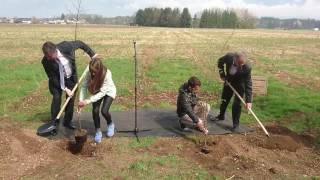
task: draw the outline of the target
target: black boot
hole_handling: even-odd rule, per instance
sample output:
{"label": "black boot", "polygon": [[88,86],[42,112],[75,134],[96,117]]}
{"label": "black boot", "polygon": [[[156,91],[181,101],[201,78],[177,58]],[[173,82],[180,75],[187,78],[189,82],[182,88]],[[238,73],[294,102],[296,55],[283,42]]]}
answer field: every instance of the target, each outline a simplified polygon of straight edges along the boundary
{"label": "black boot", "polygon": [[221,121],[225,120],[225,119],[224,115],[220,115],[220,114],[214,118],[213,121]]}
{"label": "black boot", "polygon": [[239,126],[233,126],[231,129],[232,132],[236,134],[240,134],[241,132],[241,128],[240,130]]}

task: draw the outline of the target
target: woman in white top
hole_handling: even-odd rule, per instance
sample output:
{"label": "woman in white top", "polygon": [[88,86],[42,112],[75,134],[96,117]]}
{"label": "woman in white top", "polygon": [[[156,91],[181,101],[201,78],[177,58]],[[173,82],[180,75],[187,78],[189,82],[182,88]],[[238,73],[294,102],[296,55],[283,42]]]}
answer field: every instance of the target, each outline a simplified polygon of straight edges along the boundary
{"label": "woman in white top", "polygon": [[[91,103],[93,107],[92,112],[94,123],[96,130],[95,141],[100,143],[102,139],[102,133],[100,127],[100,118],[99,114],[101,102],[102,103],[101,112],[103,116],[107,122],[107,130],[106,135],[111,138],[114,134],[114,130],[115,126],[112,120],[111,115],[109,111],[111,105],[116,96],[116,88],[112,79],[112,75],[110,70],[106,68],[103,64],[98,58],[94,60],[90,61],[89,67],[89,71],[87,71],[86,79],[84,81],[81,87],[79,101],[79,108],[82,108],[87,105]],[[93,95],[85,99],[87,92],[87,90]]]}

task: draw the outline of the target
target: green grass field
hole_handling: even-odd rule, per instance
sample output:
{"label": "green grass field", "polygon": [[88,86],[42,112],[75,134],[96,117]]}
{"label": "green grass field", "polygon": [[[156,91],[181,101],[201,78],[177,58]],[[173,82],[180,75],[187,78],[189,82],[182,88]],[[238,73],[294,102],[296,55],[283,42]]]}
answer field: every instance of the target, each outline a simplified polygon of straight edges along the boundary
{"label": "green grass field", "polygon": [[[103,57],[104,64],[111,69],[118,92],[118,98],[112,106],[113,111],[133,109],[134,77],[133,40],[137,40],[137,47],[139,63],[139,106],[150,108],[175,108],[175,95],[180,85],[193,75],[198,76],[202,82],[202,94],[210,97],[204,97],[213,107],[218,108],[221,86],[216,65],[218,58],[229,51],[241,50],[246,52],[253,67],[253,75],[268,77],[268,96],[255,96],[253,102],[253,109],[261,120],[266,123],[273,122],[288,127],[297,132],[307,132],[319,134],[320,128],[320,68],[320,36],[319,32],[308,31],[260,30],[189,29],[159,28],[112,27],[96,26],[80,26],[78,37],[92,47],[95,51]],[[49,120],[51,97],[47,88],[47,78],[40,61],[42,57],[41,47],[44,42],[49,40],[57,43],[64,40],[73,40],[74,27],[70,26],[6,25],[0,25],[0,117],[10,119],[14,122],[18,122],[27,128],[34,129],[45,120]],[[143,178],[150,177],[154,179],[214,179],[218,177],[210,176],[207,171],[201,167],[191,163],[176,155],[155,156],[148,153],[144,155],[139,155],[127,165],[118,165],[123,168],[117,171],[113,177],[118,175],[127,179],[131,177]],[[135,149],[147,147],[154,143],[156,138],[144,138],[142,144],[137,144],[135,140],[121,139],[116,146],[121,154],[133,151],[136,156]],[[77,54],[78,73],[83,70],[88,60],[80,50]],[[240,122],[251,124],[255,123],[254,119],[244,112]],[[106,168],[97,161],[86,170]],[[99,178],[110,176],[109,172],[102,171]],[[83,174],[84,178],[95,177],[87,175],[85,168]],[[166,94],[160,100],[158,94]],[[125,147],[119,143],[129,143]],[[188,174],[180,172],[184,169]],[[182,169],[175,169],[178,165]],[[147,101],[144,97],[149,97]]]}
{"label": "green grass field", "polygon": [[[176,93],[178,87],[192,75],[198,76],[203,81],[202,92],[214,95],[210,102],[213,106],[217,107],[221,86],[218,80],[216,64],[217,59],[228,51],[241,50],[247,52],[253,67],[253,74],[267,77],[269,82],[268,95],[254,97],[254,109],[263,121],[274,121],[282,123],[295,130],[302,131],[319,128],[320,108],[319,82],[320,78],[320,70],[316,67],[320,66],[319,55],[320,40],[318,32],[306,31],[260,30],[228,30],[206,29],[179,29],[157,28],[122,28],[114,27],[87,26],[79,28],[78,38],[90,45],[97,53],[102,55],[104,62],[112,71],[118,90],[119,101],[113,105],[113,110],[121,110],[133,108],[134,63],[133,58],[133,40],[137,41],[139,68],[139,88],[141,96],[151,96],[161,93]],[[1,25],[0,36],[2,40],[0,43],[1,83],[0,91],[2,95],[0,103],[0,115],[19,120],[38,121],[48,117],[48,108],[51,100],[47,88],[47,79],[40,62],[42,56],[41,51],[41,46],[44,41],[49,40],[55,42],[66,40],[72,40],[74,36],[72,26],[7,26]],[[142,102],[141,107],[171,107],[175,106],[166,98],[156,102]],[[81,72],[88,60],[79,50],[78,55],[78,67]],[[37,101],[27,104],[28,96],[32,96],[33,99],[40,98],[41,102]],[[250,123],[254,120],[245,114],[242,121]]]}

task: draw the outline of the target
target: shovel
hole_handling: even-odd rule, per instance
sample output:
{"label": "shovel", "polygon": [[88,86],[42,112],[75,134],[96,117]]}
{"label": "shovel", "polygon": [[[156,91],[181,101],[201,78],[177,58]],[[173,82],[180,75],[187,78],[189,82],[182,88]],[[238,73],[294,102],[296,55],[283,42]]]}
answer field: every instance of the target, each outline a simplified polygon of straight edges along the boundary
{"label": "shovel", "polygon": [[[74,94],[74,93],[78,87],[80,83],[83,79],[85,76],[87,72],[88,70],[89,72],[89,67],[88,65],[82,74],[79,80],[78,81],[78,82],[74,87],[72,90],[72,94]],[[71,99],[72,97],[69,96],[60,110],[56,118],[56,119],[60,119],[60,117],[64,111],[68,103]]]}
{"label": "shovel", "polygon": [[[255,119],[261,127],[266,135],[268,136],[266,137],[270,137],[270,136],[268,132],[265,127],[258,118],[255,114],[251,108],[248,109],[250,113],[254,116]],[[246,105],[245,101],[243,99],[231,84],[227,81],[225,81],[226,83],[232,90],[241,101],[242,103]]]}
{"label": "shovel", "polygon": [[[37,134],[41,136],[45,136],[52,135],[53,136],[57,134],[57,128],[56,126],[51,123],[53,122],[42,125],[38,128],[37,133]],[[73,97],[68,97],[56,117],[55,123],[56,122],[59,120],[67,105],[71,99]],[[89,66],[87,66],[85,70],[82,74],[80,78],[77,83],[72,90],[73,95],[74,94],[80,83],[82,81],[86,74],[89,70]]]}

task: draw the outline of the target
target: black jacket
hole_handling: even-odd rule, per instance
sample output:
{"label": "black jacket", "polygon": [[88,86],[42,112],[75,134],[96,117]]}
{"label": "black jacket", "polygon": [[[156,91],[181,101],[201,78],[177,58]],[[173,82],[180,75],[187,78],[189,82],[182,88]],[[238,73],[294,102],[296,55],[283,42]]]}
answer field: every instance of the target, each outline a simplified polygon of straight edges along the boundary
{"label": "black jacket", "polygon": [[218,66],[219,72],[221,79],[222,77],[224,78],[232,84],[234,84],[239,85],[243,87],[245,92],[245,100],[248,104],[252,102],[252,87],[251,70],[251,66],[247,63],[243,65],[241,69],[238,69],[237,73],[233,75],[230,74],[230,69],[231,67],[234,63],[235,58],[235,54],[233,53],[229,53],[222,57],[218,60]]}
{"label": "black jacket", "polygon": [[188,84],[186,83],[182,85],[179,90],[179,94],[177,100],[177,113],[179,117],[181,117],[187,114],[193,121],[195,123],[196,123],[200,120],[199,119],[195,114],[193,110],[198,101],[198,98],[196,94],[195,93],[191,93],[188,89]]}
{"label": "black jacket", "polygon": [[[77,75],[75,59],[75,52],[77,49],[81,49],[84,51],[91,57],[95,55],[94,51],[87,45],[83,42],[78,40],[76,41],[64,41],[58,44],[57,43],[57,48],[63,55],[63,56],[69,60],[72,70],[71,80],[76,83],[77,83],[78,79]],[[49,89],[56,88],[60,89],[60,78],[59,67],[58,63],[54,60],[49,60],[44,56],[41,61],[49,80]]]}

